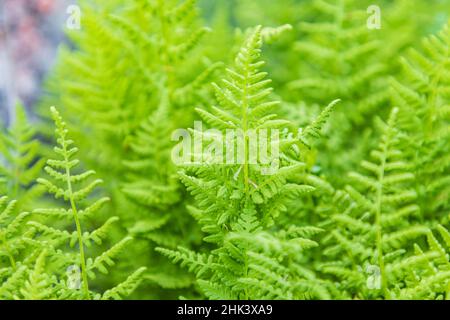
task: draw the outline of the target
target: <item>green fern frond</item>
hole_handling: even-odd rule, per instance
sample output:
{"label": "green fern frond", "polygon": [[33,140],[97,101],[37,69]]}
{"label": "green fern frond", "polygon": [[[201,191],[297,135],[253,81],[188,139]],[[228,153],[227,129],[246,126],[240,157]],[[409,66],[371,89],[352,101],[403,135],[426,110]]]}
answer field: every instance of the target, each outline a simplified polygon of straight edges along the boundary
{"label": "green fern frond", "polygon": [[4,281],[2,283],[0,287],[0,298],[4,300],[13,300],[21,298],[18,293],[22,287],[28,275],[28,271],[27,267],[22,265],[17,268],[12,274],[9,274],[8,278]]}
{"label": "green fern frond", "polygon": [[45,265],[47,256],[47,252],[43,251],[37,259],[35,264],[34,269],[30,270],[28,278],[25,282],[24,287],[20,291],[23,296],[24,300],[47,300],[55,298],[53,288],[53,281],[50,277],[45,271]]}
{"label": "green fern frond", "polygon": [[409,152],[413,158],[417,178],[416,183],[416,191],[419,197],[419,205],[424,215],[445,224],[448,220],[450,191],[448,177],[450,173],[450,162],[448,144],[450,139],[448,127],[449,123],[448,112],[444,111],[448,108],[450,80],[446,71],[450,63],[450,34],[448,23],[436,36],[431,36],[423,40],[422,50],[411,50],[407,58],[402,58],[403,77],[391,81],[391,100],[400,108],[402,125],[407,132],[411,135]]}
{"label": "green fern frond", "polygon": [[[250,164],[249,145],[244,142],[244,155],[242,164],[233,162],[229,164],[211,163],[187,164],[179,174],[181,181],[196,200],[196,208],[189,208],[205,233],[204,241],[212,244],[218,248],[206,254],[194,252],[181,247],[177,251],[160,248],[156,249],[175,263],[181,264],[196,275],[198,284],[204,295],[211,299],[263,299],[271,296],[286,299],[297,297],[305,298],[310,295],[297,292],[295,281],[288,282],[283,290],[278,280],[283,278],[281,265],[262,266],[250,262],[250,253],[259,251],[270,260],[275,257],[288,256],[293,260],[292,264],[300,263],[303,252],[317,246],[316,242],[308,239],[308,235],[314,235],[319,229],[293,228],[287,233],[269,233],[269,227],[275,225],[279,215],[287,210],[285,203],[291,199],[301,197],[315,190],[314,187],[294,181],[295,176],[303,174],[305,165],[283,154],[275,171],[269,173],[260,160]],[[289,122],[278,118],[273,112],[278,103],[269,100],[273,90],[269,86],[271,80],[266,79],[267,73],[259,70],[265,64],[260,60],[263,37],[263,29],[259,25],[251,31],[236,57],[234,67],[226,69],[227,77],[220,84],[213,84],[219,105],[206,110],[198,109],[199,116],[209,125],[224,134],[227,129],[242,130],[246,142],[251,130],[283,130],[281,140],[269,142],[276,145],[288,153],[295,149],[298,140],[288,138],[288,131],[292,128]],[[311,126],[310,132],[317,132],[328,116],[333,106],[330,106],[320,120]],[[238,144],[239,139],[236,135],[231,143]],[[197,130],[192,130],[192,134],[203,134]],[[264,286],[275,288],[267,292]],[[206,149],[200,152],[208,153]]]}
{"label": "green fern frond", "polygon": [[[24,229],[25,222],[29,214],[25,212],[21,213],[17,213],[17,201],[8,202],[8,197],[0,197],[0,267],[6,267],[7,273],[10,273],[16,270],[19,256],[19,254],[26,246],[21,237],[26,234],[26,229]],[[3,259],[6,259],[6,264],[3,264]]]}
{"label": "green fern frond", "polygon": [[[85,206],[85,200],[88,200],[98,185],[102,183],[100,179],[96,180],[91,176],[95,175],[95,171],[76,172],[80,161],[74,158],[78,150],[73,141],[68,138],[69,132],[65,123],[56,109],[52,106],[51,111],[56,128],[55,132],[58,145],[53,149],[58,158],[47,160],[47,165],[44,169],[51,179],[38,178],[38,182],[44,186],[55,198],[64,200],[65,205],[55,209],[36,209],[34,215],[43,215],[51,218],[55,218],[54,223],[72,224],[76,230],[72,232],[55,227],[36,221],[30,222],[29,226],[34,228],[37,232],[37,240],[47,245],[51,245],[54,250],[48,251],[49,255],[67,267],[72,263],[73,259],[68,259],[66,253],[55,248],[62,247],[68,243],[72,248],[77,244],[78,252],[68,253],[75,256],[81,271],[82,297],[88,299],[98,294],[90,292],[88,278],[95,279],[94,269],[107,274],[107,266],[114,265],[113,258],[117,258],[126,245],[131,241],[131,237],[127,237],[117,243],[94,260],[87,256],[87,250],[93,242],[99,245],[110,234],[111,225],[118,221],[118,217],[111,217],[101,226],[91,232],[85,232],[81,223],[99,210],[110,199],[106,198],[98,199],[90,205]],[[67,288],[63,288],[64,294],[72,295]],[[136,275],[132,281],[136,283]],[[111,295],[119,295],[118,291]],[[29,292],[26,287],[23,292]]]}
{"label": "green fern frond", "polygon": [[43,190],[34,183],[44,165],[45,161],[42,157],[41,146],[36,138],[37,133],[34,127],[27,118],[26,112],[24,108],[21,104],[17,104],[15,111],[15,120],[8,130],[1,128],[0,135],[0,180],[4,179],[5,183],[5,190],[0,190],[3,193],[14,199],[18,199],[18,207],[25,210],[42,195]]}
{"label": "green fern frond", "polygon": [[147,268],[140,268],[130,275],[126,280],[115,287],[107,291],[103,294],[102,299],[107,300],[111,299],[120,300],[131,295],[135,289],[139,286],[142,280],[142,276],[146,269]]}
{"label": "green fern frond", "polygon": [[412,167],[405,159],[405,155],[401,148],[404,144],[402,134],[397,128],[399,110],[394,108],[391,113],[387,124],[379,120],[378,124],[382,132],[378,148],[371,152],[371,159],[361,163],[362,168],[366,170],[364,174],[353,172],[349,174],[349,178],[354,184],[345,188],[349,198],[340,197],[337,203],[336,213],[332,217],[336,224],[338,230],[332,232],[334,239],[329,241],[338,241],[338,246],[330,248],[330,254],[337,255],[347,254],[347,262],[342,261],[342,266],[340,270],[327,269],[339,277],[347,273],[342,273],[342,267],[346,264],[347,272],[356,273],[355,264],[361,266],[366,263],[371,264],[370,270],[378,270],[377,279],[379,283],[376,290],[371,290],[364,283],[360,283],[361,287],[352,286],[347,289],[351,292],[368,295],[364,298],[381,296],[390,299],[395,286],[395,282],[387,271],[395,261],[389,262],[387,257],[399,248],[407,248],[407,244],[428,234],[429,229],[413,220],[418,218],[419,209],[415,202],[417,195],[414,191],[410,189],[415,177],[411,171]]}

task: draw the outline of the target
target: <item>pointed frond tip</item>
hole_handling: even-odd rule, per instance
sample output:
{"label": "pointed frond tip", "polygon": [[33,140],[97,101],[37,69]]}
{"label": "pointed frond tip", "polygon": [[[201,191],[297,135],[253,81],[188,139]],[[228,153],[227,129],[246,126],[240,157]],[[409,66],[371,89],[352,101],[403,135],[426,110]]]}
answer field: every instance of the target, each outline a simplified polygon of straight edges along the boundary
{"label": "pointed frond tip", "polygon": [[299,134],[298,139],[299,137],[300,142],[309,148],[311,148],[311,140],[317,139],[321,136],[321,132],[324,126],[327,122],[331,115],[334,111],[338,103],[340,103],[342,99],[336,99],[329,104],[311,124],[304,129],[299,129]]}

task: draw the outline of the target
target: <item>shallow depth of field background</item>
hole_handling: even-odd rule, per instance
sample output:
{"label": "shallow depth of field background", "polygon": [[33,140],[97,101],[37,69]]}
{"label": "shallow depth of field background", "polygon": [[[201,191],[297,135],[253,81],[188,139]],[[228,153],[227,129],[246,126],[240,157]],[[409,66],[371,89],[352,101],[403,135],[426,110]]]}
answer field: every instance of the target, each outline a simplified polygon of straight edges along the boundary
{"label": "shallow depth of field background", "polygon": [[[42,81],[56,59],[58,45],[65,40],[64,31],[68,15],[66,11],[69,5],[76,4],[76,0],[1,0],[0,5],[0,113],[2,120],[8,121],[17,99],[31,109],[40,95]],[[296,11],[291,12],[291,16],[280,17],[275,5],[266,0],[202,0],[198,2],[203,9],[201,13],[206,21],[213,19],[215,11],[219,8],[240,8],[230,14],[230,24],[239,27],[248,27],[257,24],[263,24],[269,26],[275,26],[284,19],[286,24],[295,19]],[[428,34],[438,30],[449,14],[445,12],[440,12],[435,16],[436,26],[424,25],[423,30],[424,34]],[[254,10],[268,5],[274,6],[275,11],[265,10],[266,14],[270,12],[274,16],[260,16],[261,10]],[[426,15],[426,12],[411,12],[411,19],[421,19],[420,15]],[[292,3],[299,2],[305,3],[309,0],[291,0]],[[438,0],[432,2],[444,4],[447,0]],[[283,14],[287,11],[280,10]]]}

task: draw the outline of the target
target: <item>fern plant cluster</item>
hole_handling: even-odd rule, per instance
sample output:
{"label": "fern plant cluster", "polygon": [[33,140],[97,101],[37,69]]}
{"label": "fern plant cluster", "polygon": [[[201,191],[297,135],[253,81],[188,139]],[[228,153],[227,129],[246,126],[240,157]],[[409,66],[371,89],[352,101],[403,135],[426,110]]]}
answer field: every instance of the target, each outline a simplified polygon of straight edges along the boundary
{"label": "fern plant cluster", "polygon": [[[378,2],[381,27],[369,29],[372,1],[336,0],[228,1],[164,0],[81,0],[81,30],[67,30],[70,45],[61,46],[57,63],[47,79],[41,100],[32,118],[19,103],[16,109],[16,120],[0,131],[0,299],[433,299],[450,299],[450,5],[445,1],[396,0]],[[176,143],[173,132],[182,128],[181,140],[194,136],[194,148],[183,148],[184,157],[201,161],[174,162]],[[240,161],[211,161],[211,157],[232,146]],[[270,162],[258,150],[268,146]],[[226,137],[225,145],[216,145],[218,137]],[[198,131],[198,121],[207,131]]]}

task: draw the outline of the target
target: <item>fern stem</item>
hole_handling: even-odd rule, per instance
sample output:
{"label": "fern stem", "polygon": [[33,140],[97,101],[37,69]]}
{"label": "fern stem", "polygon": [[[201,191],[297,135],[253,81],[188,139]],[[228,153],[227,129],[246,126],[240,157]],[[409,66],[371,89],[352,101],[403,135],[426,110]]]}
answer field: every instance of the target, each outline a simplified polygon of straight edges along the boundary
{"label": "fern stem", "polygon": [[378,182],[376,205],[376,243],[378,259],[378,265],[379,263],[382,290],[384,295],[384,299],[388,299],[389,294],[387,288],[387,283],[385,275],[385,269],[383,252],[382,243],[382,233],[381,216],[381,212],[383,189],[383,182],[386,162],[387,158],[386,154],[388,141],[383,144],[383,149],[379,175]]}
{"label": "fern stem", "polygon": [[[246,254],[245,259],[244,276],[244,278],[248,277],[248,257]],[[249,300],[249,296],[247,288],[245,288],[244,291],[244,300]]]}
{"label": "fern stem", "polygon": [[8,251],[8,247],[7,249],[7,254],[10,261],[10,263],[13,269],[15,270],[16,268],[16,263],[14,258],[10,252]]}
{"label": "fern stem", "polygon": [[82,234],[81,227],[78,216],[77,209],[72,197],[71,198],[70,200],[72,208],[75,222],[77,230],[77,235],[79,244],[80,256],[81,269],[82,273],[83,286],[83,290],[85,294],[88,299],[90,298],[89,288],[88,284],[87,271],[85,259],[84,246],[82,238]]}
{"label": "fern stem", "polygon": [[77,232],[77,236],[79,245],[80,257],[81,270],[83,285],[83,290],[85,295],[87,299],[90,299],[89,287],[88,282],[87,271],[85,257],[84,246],[82,237],[82,233],[81,226],[79,220],[77,209],[73,196],[73,191],[71,182],[70,178],[71,176],[70,169],[67,164],[69,161],[67,154],[66,146],[64,144],[64,148],[66,167],[66,172],[67,186],[69,193],[69,197],[74,219],[75,221]]}
{"label": "fern stem", "polygon": [[11,265],[14,270],[16,269],[16,264],[15,260],[12,255],[8,252],[8,257],[10,261]]}
{"label": "fern stem", "polygon": [[248,123],[247,117],[248,109],[248,96],[247,98],[248,92],[247,90],[248,86],[248,62],[246,68],[246,73],[244,77],[245,79],[245,83],[243,95],[242,106],[242,121],[241,123],[243,131],[244,143],[244,165],[243,169],[244,175],[244,182],[245,192],[247,196],[249,191],[248,189],[249,181],[249,173],[248,160],[249,156],[248,151],[248,135],[247,137]]}

